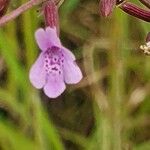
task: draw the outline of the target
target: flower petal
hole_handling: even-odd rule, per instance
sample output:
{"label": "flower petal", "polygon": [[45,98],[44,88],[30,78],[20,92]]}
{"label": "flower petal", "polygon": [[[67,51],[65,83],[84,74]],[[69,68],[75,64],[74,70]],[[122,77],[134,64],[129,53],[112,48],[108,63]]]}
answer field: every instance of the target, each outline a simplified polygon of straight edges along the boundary
{"label": "flower petal", "polygon": [[36,61],[33,65],[30,70],[29,76],[30,80],[34,87],[38,88],[38,89],[42,88],[45,84],[46,80],[46,73],[44,69],[44,65],[43,67],[44,63],[43,61],[44,57],[42,52]]}
{"label": "flower petal", "polygon": [[68,59],[73,61],[76,60],[75,55],[68,49],[64,47],[62,47],[62,50],[67,60]]}
{"label": "flower petal", "polygon": [[63,93],[66,88],[65,84],[62,77],[61,77],[57,75],[58,76],[53,76],[51,73],[48,78],[48,80],[45,86],[44,87],[44,91],[47,96],[51,98],[55,98],[59,96]]}
{"label": "flower petal", "polygon": [[46,35],[48,39],[50,47],[51,46],[52,48],[52,46],[61,47],[61,43],[59,37],[58,38],[56,28],[52,28],[48,27],[46,29]]}
{"label": "flower petal", "polygon": [[35,32],[35,38],[38,45],[40,49],[44,51],[48,49],[49,47],[49,39],[48,39],[45,31],[43,31],[45,30],[41,28],[39,29]]}
{"label": "flower petal", "polygon": [[75,84],[79,82],[82,78],[82,76],[83,78],[82,73],[80,69],[77,65],[76,62],[72,61],[65,60],[64,65],[64,69],[63,67],[64,71],[64,79],[67,84]]}

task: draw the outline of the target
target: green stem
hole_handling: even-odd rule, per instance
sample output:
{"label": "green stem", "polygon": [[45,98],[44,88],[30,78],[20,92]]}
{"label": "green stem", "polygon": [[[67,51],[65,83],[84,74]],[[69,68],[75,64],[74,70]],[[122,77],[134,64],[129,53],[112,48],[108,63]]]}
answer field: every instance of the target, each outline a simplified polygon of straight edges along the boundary
{"label": "green stem", "polygon": [[122,107],[124,96],[124,82],[125,68],[124,64],[125,58],[122,56],[124,56],[124,52],[122,51],[126,51],[123,45],[122,41],[124,41],[125,28],[123,27],[127,24],[123,24],[125,23],[125,19],[123,15],[117,12],[117,13],[114,18],[112,25],[111,25],[109,33],[111,33],[110,38],[111,36],[111,47],[109,55],[110,59],[110,91],[109,95],[111,102],[111,112],[110,116],[112,119],[112,150],[121,150],[122,148],[122,131],[121,133],[122,127]]}

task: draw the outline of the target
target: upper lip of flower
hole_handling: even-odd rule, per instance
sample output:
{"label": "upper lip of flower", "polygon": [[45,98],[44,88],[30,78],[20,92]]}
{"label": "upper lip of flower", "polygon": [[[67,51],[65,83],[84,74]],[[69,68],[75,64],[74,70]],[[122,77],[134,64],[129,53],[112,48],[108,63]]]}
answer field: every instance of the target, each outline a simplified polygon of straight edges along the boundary
{"label": "upper lip of flower", "polygon": [[35,34],[35,36],[37,43],[39,47],[42,51],[46,51],[47,49],[55,46],[56,47],[61,48],[61,43],[56,33],[56,28],[53,28],[47,27],[45,30],[41,28],[39,29],[38,30]]}

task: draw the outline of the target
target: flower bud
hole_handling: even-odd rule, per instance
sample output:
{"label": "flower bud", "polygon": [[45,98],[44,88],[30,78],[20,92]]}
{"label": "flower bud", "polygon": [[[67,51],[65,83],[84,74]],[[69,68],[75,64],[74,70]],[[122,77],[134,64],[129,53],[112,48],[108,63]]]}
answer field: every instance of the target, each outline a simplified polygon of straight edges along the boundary
{"label": "flower bud", "polygon": [[0,0],[0,17],[1,17],[6,13],[10,0]]}
{"label": "flower bud", "polygon": [[145,10],[130,2],[124,2],[120,4],[119,7],[120,8],[125,12],[128,14],[143,20],[147,22],[150,22],[150,11],[146,10]]}
{"label": "flower bud", "polygon": [[140,2],[150,9],[150,0],[139,0]]}
{"label": "flower bud", "polygon": [[58,35],[59,33],[59,20],[58,9],[57,5],[56,5],[54,0],[50,0],[44,3],[44,5],[43,9],[44,9],[45,24],[47,26],[51,27],[52,28],[56,28]]}
{"label": "flower bud", "polygon": [[105,17],[106,17],[112,14],[112,12],[116,4],[116,0],[100,0],[99,6],[100,10],[100,14]]}

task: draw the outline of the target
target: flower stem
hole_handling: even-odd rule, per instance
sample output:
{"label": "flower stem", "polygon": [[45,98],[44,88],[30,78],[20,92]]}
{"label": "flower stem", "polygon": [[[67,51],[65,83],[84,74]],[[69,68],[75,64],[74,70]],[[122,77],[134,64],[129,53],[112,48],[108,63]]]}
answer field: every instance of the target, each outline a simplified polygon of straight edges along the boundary
{"label": "flower stem", "polygon": [[[123,134],[122,130],[124,117],[123,114],[123,105],[125,97],[125,88],[124,90],[125,84],[125,73],[126,68],[125,63],[127,61],[125,56],[128,55],[128,51],[126,50],[122,41],[126,41],[125,33],[127,34],[125,28],[127,24],[127,21],[125,17],[122,13],[114,13],[114,19],[110,27],[110,30],[108,31],[110,35],[111,48],[109,53],[109,57],[110,63],[109,61],[110,68],[109,89],[109,93],[108,93],[111,109],[110,113],[111,125],[111,150],[121,150],[123,147],[122,142],[123,144]],[[119,29],[118,27],[119,25]]]}

